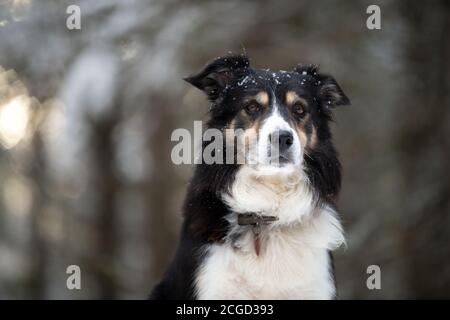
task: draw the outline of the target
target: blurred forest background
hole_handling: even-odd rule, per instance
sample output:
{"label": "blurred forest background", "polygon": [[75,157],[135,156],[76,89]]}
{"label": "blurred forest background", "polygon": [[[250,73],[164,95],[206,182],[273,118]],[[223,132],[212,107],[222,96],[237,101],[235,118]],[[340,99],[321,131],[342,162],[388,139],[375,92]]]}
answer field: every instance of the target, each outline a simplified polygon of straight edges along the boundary
{"label": "blurred forest background", "polygon": [[[0,298],[90,299],[95,298],[145,298],[164,270],[175,249],[181,220],[180,207],[192,169],[189,165],[177,166],[170,161],[171,131],[181,127],[192,129],[194,120],[203,119],[208,107],[202,94],[182,81],[183,77],[198,70],[210,59],[230,51],[241,52],[244,46],[256,68],[290,69],[299,62],[320,64],[321,70],[334,75],[352,101],[352,106],[336,109],[335,139],[345,170],[339,206],[349,245],[335,254],[339,297],[365,299],[422,298],[450,298],[450,63],[450,5],[449,1],[239,1],[188,1],[100,0],[94,1],[0,0]],[[72,264],[80,265],[82,272],[82,290],[69,291],[66,287],[66,267]],[[366,9],[372,3],[381,7],[382,30],[366,29]],[[373,263],[381,267],[381,290],[368,290],[366,268]],[[81,7],[81,30],[68,30],[66,9],[71,3]]]}

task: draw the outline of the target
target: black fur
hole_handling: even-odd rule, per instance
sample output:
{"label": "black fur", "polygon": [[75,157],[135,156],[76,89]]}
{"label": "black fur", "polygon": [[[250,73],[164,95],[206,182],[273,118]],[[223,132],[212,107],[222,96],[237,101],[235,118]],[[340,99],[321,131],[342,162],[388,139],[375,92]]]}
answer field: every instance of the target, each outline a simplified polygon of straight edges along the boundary
{"label": "black fur", "polygon": [[[306,170],[318,200],[334,206],[341,182],[341,167],[331,140],[331,136],[328,123],[331,119],[331,109],[339,105],[349,104],[349,100],[335,80],[330,76],[319,74],[316,66],[299,66],[291,72],[275,72],[250,68],[248,57],[242,55],[230,55],[212,61],[199,73],[185,79],[194,86],[204,91],[211,102],[210,117],[207,127],[224,129],[242,108],[238,98],[249,91],[278,86],[287,86],[295,88],[309,102],[312,124],[316,129],[319,143],[316,148],[309,149],[305,158]],[[196,299],[193,284],[195,273],[202,260],[202,247],[214,242],[221,242],[227,233],[228,225],[224,218],[230,211],[220,198],[220,194],[227,191],[240,165],[216,164],[212,165],[202,164],[196,166],[193,178],[188,189],[183,208],[184,220],[177,252],[163,279],[154,289],[151,295],[151,299]],[[256,80],[247,86],[237,85],[246,75]],[[303,85],[298,85],[301,81]]]}

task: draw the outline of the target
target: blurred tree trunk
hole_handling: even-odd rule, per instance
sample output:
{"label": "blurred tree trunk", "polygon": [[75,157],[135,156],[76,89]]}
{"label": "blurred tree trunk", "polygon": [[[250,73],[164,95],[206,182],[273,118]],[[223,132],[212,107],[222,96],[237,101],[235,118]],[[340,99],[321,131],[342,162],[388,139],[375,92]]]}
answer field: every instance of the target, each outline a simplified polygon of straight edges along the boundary
{"label": "blurred tree trunk", "polygon": [[105,119],[95,121],[91,121],[92,135],[92,143],[91,147],[93,167],[94,181],[93,189],[98,196],[96,207],[96,217],[97,221],[94,229],[97,234],[97,241],[96,246],[97,256],[92,257],[94,260],[94,266],[98,282],[100,287],[99,299],[115,299],[117,295],[114,272],[116,228],[116,220],[115,213],[116,199],[119,183],[114,170],[114,150],[113,131],[117,124],[117,120],[114,115]]}
{"label": "blurred tree trunk", "polygon": [[171,200],[171,195],[176,188],[174,184],[178,181],[174,176],[174,172],[170,156],[171,152],[171,141],[170,139],[173,128],[174,115],[170,112],[171,108],[168,107],[169,102],[165,99],[161,97],[151,96],[152,110],[146,114],[152,118],[152,123],[155,123],[156,127],[152,129],[152,133],[149,143],[150,145],[148,149],[152,151],[152,177],[145,189],[148,193],[145,197],[147,203],[148,217],[148,225],[147,240],[150,245],[151,254],[150,259],[151,268],[149,278],[158,281],[166,268],[170,259],[174,253],[177,235],[172,234],[174,229],[178,232],[178,228],[173,226],[173,224],[180,225],[172,213]]}
{"label": "blurred tree trunk", "polygon": [[450,43],[448,39],[450,32],[450,3],[446,1],[432,1],[427,3],[411,2],[403,3],[402,10],[408,30],[408,40],[405,50],[406,68],[412,71],[407,79],[410,83],[405,86],[409,91],[403,93],[400,108],[397,147],[405,193],[402,205],[404,213],[406,229],[402,241],[402,248],[408,260],[411,298],[449,298],[450,274],[447,270],[450,263],[450,216],[450,172],[448,162],[450,158],[450,136],[447,128],[450,114],[449,85],[450,65],[448,61],[450,57]]}
{"label": "blurred tree trunk", "polygon": [[49,280],[46,271],[48,268],[48,246],[42,229],[43,223],[43,209],[47,198],[44,189],[46,182],[46,164],[44,154],[42,135],[37,129],[32,142],[32,147],[33,161],[29,175],[33,183],[33,204],[31,210],[31,241],[32,271],[30,274],[31,293],[29,298],[34,299],[46,299],[46,285]]}

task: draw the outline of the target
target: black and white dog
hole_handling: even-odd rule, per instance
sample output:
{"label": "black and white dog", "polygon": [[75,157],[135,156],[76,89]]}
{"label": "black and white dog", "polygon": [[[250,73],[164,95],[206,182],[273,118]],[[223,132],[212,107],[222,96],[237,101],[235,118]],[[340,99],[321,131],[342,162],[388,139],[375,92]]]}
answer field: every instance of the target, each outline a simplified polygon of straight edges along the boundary
{"label": "black and white dog", "polygon": [[[220,129],[228,146],[231,139],[226,132],[239,129],[244,133],[245,141],[232,150],[235,159],[246,150],[244,163],[222,164],[197,164],[184,205],[184,221],[177,253],[163,279],[153,290],[150,298],[157,299],[333,299],[336,293],[331,252],[345,241],[335,209],[335,203],[341,180],[341,170],[329,128],[333,107],[351,103],[333,77],[318,73],[318,68],[312,65],[296,67],[293,71],[271,71],[251,68],[246,55],[229,55],[213,60],[200,73],[184,79],[206,93],[211,103],[210,116],[206,127]],[[272,152],[273,144],[278,144],[278,153]],[[256,143],[248,143],[249,138],[256,138]],[[203,142],[204,149],[211,142]]]}

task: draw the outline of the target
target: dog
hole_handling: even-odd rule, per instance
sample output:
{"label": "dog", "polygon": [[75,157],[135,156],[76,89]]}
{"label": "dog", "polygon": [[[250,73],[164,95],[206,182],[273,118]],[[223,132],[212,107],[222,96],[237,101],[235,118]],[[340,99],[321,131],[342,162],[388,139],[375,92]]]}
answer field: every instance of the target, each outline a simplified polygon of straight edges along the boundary
{"label": "dog", "polygon": [[[346,241],[336,211],[336,202],[341,183],[341,166],[333,144],[329,125],[334,107],[351,104],[349,99],[332,76],[319,73],[316,65],[299,65],[291,71],[278,71],[251,68],[248,57],[243,54],[230,54],[211,61],[198,73],[184,79],[205,93],[211,104],[206,128],[216,129],[223,133],[226,147],[235,138],[228,138],[228,130],[241,130],[246,138],[257,138],[250,148],[245,142],[234,146],[233,158],[243,153],[242,148],[249,149],[242,163],[202,163],[196,166],[183,207],[184,220],[176,254],[161,282],[151,291],[150,299],[334,299],[336,295],[334,269],[331,252]],[[273,143],[278,145],[278,153],[271,151]],[[203,141],[204,150],[212,141]]]}

